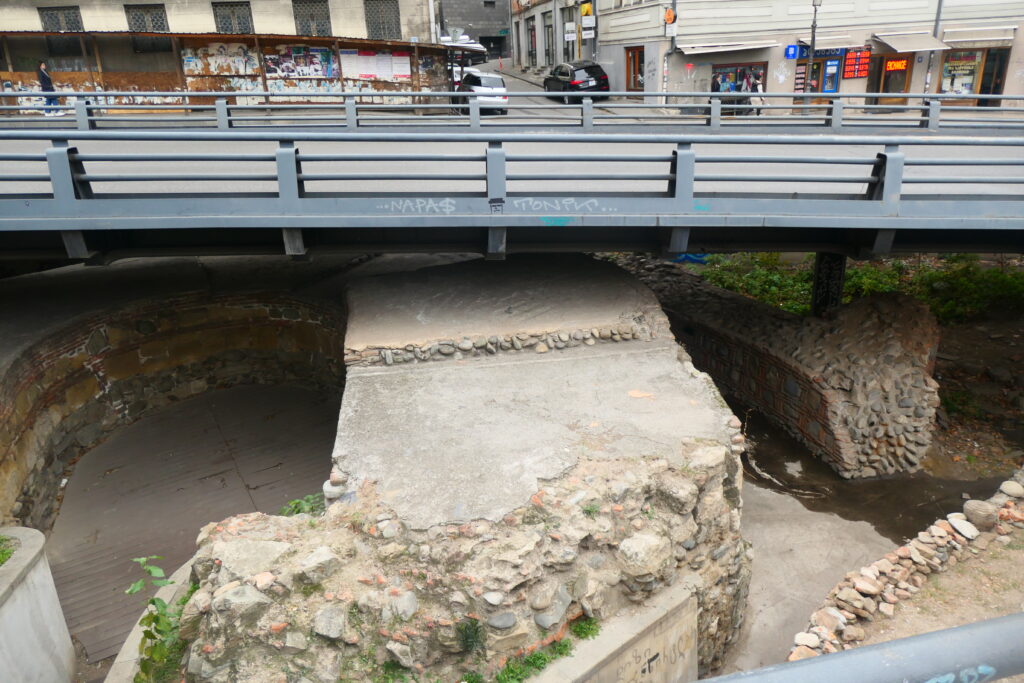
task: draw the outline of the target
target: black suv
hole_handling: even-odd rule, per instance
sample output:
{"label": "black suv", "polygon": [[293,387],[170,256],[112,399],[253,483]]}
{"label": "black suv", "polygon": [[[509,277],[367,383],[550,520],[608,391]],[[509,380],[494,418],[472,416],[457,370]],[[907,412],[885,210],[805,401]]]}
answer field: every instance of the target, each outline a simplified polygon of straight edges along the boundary
{"label": "black suv", "polygon": [[[600,65],[592,61],[586,60],[558,64],[544,79],[544,90],[549,92],[569,93],[567,92],[609,91],[608,76]],[[565,104],[569,104],[571,100],[582,101],[581,97],[570,98],[566,93],[560,96]]]}

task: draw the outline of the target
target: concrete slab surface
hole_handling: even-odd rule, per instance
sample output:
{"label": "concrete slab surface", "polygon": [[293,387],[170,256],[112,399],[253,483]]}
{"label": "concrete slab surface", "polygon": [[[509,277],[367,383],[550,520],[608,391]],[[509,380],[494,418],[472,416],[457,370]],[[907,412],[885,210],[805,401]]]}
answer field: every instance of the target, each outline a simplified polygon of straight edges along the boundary
{"label": "concrete slab surface", "polygon": [[246,511],[276,512],[287,501],[319,490],[330,469],[330,454],[338,403],[299,387],[245,386],[204,394],[168,408],[120,430],[80,460],[67,486],[64,501],[46,548],[69,630],[84,646],[91,662],[115,655],[153,591],[127,596],[123,591],[142,574],[130,559],[154,554],[164,558],[155,562],[170,574],[195,552],[195,536],[204,524]]}
{"label": "concrete slab surface", "polygon": [[382,497],[412,528],[425,528],[441,522],[499,518],[507,511],[526,503],[544,479],[556,477],[584,454],[597,458],[677,456],[685,437],[728,443],[726,410],[712,387],[683,369],[674,340],[583,347],[544,355],[529,351],[504,359],[493,357],[376,369],[351,368],[347,376],[334,455],[338,464],[356,480],[375,480]]}
{"label": "concrete slab surface", "polygon": [[574,254],[549,257],[515,257],[503,262],[477,261],[423,269],[380,277],[353,278],[348,295],[349,319],[346,348],[395,347],[469,336],[582,329],[632,322],[635,314],[659,306],[648,288],[615,265]]}

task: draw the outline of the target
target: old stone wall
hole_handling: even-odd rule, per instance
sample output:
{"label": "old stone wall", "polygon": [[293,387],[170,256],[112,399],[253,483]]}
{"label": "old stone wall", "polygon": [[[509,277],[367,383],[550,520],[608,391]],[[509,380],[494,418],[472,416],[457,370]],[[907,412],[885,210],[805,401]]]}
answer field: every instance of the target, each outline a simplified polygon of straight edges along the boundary
{"label": "old stone wall", "polygon": [[676,264],[629,259],[622,263],[656,291],[673,320],[675,332],[692,355],[696,366],[712,375],[722,392],[762,412],[809,447],[846,479],[917,470],[931,442],[938,399],[938,384],[930,377],[938,344],[938,325],[924,304],[903,296],[864,298],[840,309],[829,320],[796,316],[742,296],[708,285]]}
{"label": "old stone wall", "polygon": [[209,390],[243,384],[299,383],[336,396],[343,386],[344,309],[275,294],[193,294],[157,301],[146,301],[84,319],[29,346],[7,367],[0,380],[0,509],[5,519],[47,530],[60,503],[60,482],[73,462],[114,430],[168,404]]}

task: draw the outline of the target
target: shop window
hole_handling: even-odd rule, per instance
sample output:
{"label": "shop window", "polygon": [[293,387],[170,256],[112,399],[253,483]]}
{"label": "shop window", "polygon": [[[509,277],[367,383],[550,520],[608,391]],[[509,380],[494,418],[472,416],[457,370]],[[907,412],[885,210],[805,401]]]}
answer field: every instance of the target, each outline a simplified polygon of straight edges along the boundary
{"label": "shop window", "polygon": [[228,34],[250,34],[254,33],[250,2],[213,2],[212,6],[217,32]]}
{"label": "shop window", "polygon": [[644,91],[644,66],[645,60],[643,47],[631,47],[625,48],[626,56],[626,90],[631,91]]}
{"label": "shop window", "polygon": [[365,0],[365,18],[368,38],[376,40],[402,40],[402,34],[398,0]]}
{"label": "shop window", "polygon": [[568,34],[573,32],[575,28],[575,7],[561,8],[561,25],[563,34],[557,38],[562,45],[562,61],[570,62],[576,60],[576,41],[564,41],[564,34]]}
{"label": "shop window", "polygon": [[977,92],[977,83],[983,60],[983,50],[950,50],[944,59],[942,78],[940,89],[941,93],[970,94]]}
{"label": "shop window", "polygon": [[720,92],[749,92],[753,83],[755,75],[759,75],[764,84],[764,74],[767,68],[767,62],[717,65],[712,65],[712,75],[719,75]]}
{"label": "shop window", "polygon": [[[63,7],[47,7],[38,9],[43,31],[52,32],[80,32],[84,30],[81,14],[78,6],[65,6]],[[62,37],[58,36],[47,36],[48,55],[52,57],[73,57],[82,56],[81,43],[77,36]]]}
{"label": "shop window", "polygon": [[[161,4],[148,4],[144,5],[124,5],[129,31],[153,33],[165,32],[169,30],[165,7]],[[168,52],[172,50],[172,44],[170,38],[166,38],[147,36],[132,36],[132,42],[134,53]]]}
{"label": "shop window", "polygon": [[310,36],[332,36],[330,13],[327,0],[292,0],[296,31],[297,35]]}

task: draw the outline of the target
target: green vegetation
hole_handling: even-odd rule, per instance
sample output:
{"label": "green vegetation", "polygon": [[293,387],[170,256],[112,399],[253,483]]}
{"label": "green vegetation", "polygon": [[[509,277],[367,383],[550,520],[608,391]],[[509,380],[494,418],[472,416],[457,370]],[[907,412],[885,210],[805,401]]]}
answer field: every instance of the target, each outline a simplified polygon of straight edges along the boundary
{"label": "green vegetation", "polygon": [[570,626],[571,632],[578,638],[582,640],[594,638],[600,633],[600,626],[597,620],[589,617],[584,617],[573,622]]}
{"label": "green vegetation", "polygon": [[473,653],[477,651],[484,651],[486,642],[486,633],[483,626],[478,620],[467,617],[456,624],[456,636],[462,651],[469,653]]}
{"label": "green vegetation", "polygon": [[590,504],[583,505],[581,509],[584,515],[591,519],[596,518],[600,511],[600,506],[596,503],[588,503]]}
{"label": "green vegetation", "polygon": [[563,639],[553,643],[548,647],[523,656],[509,659],[504,668],[497,673],[494,679],[495,683],[519,683],[540,672],[554,660],[569,655],[572,649],[572,643],[567,639]]}
{"label": "green vegetation", "polygon": [[[188,600],[198,588],[198,584],[191,584],[189,591],[171,607],[161,598],[153,597],[147,603],[147,610],[138,623],[145,628],[139,646],[139,671],[134,678],[134,683],[156,683],[177,679],[179,665],[187,647],[186,643],[179,639],[179,623],[182,609]],[[146,577],[133,582],[124,593],[135,594],[144,589],[147,583],[158,588],[173,583],[166,579],[164,571],[158,566],[149,563],[153,560],[163,559],[159,556],[149,556],[132,559],[145,572]]]}
{"label": "green vegetation", "polygon": [[954,389],[945,389],[944,387],[940,393],[940,398],[942,406],[950,415],[959,414],[969,417],[977,418],[981,416],[981,412],[972,394],[966,390]]}
{"label": "green vegetation", "polygon": [[464,674],[461,679],[461,683],[485,683],[485,679],[480,673],[473,671],[475,672],[468,672]]}
{"label": "green vegetation", "polygon": [[[912,296],[928,304],[940,322],[947,324],[963,322],[982,317],[993,311],[1012,312],[1024,310],[1024,270],[1003,266],[983,267],[975,254],[947,254],[937,259],[914,262],[890,259],[854,264],[847,269],[843,301],[879,293],[898,292]],[[805,315],[809,313],[813,275],[813,256],[798,264],[783,264],[778,254],[736,254],[731,256],[713,255],[700,273],[711,284],[746,295],[795,314]]]}
{"label": "green vegetation", "polygon": [[15,544],[14,539],[7,537],[0,536],[0,566],[2,566],[13,554],[15,550]]}
{"label": "green vegetation", "polygon": [[322,515],[325,511],[325,499],[322,492],[310,494],[300,499],[296,499],[289,501],[280,509],[279,514],[285,516],[292,516],[305,513],[317,516]]}

